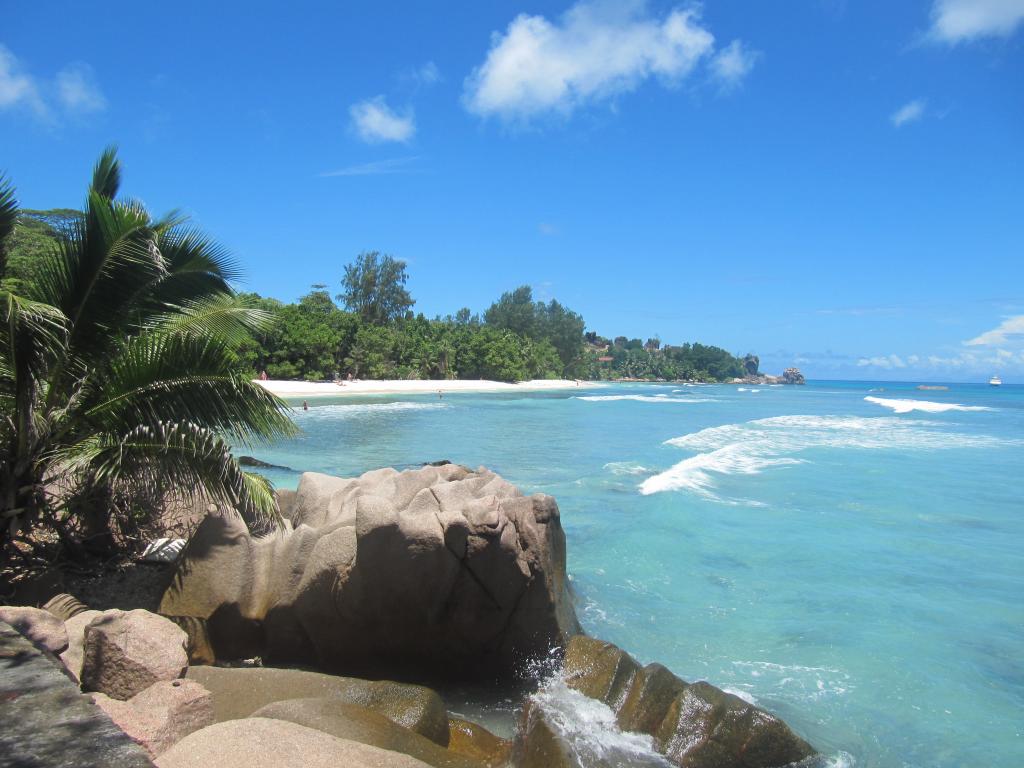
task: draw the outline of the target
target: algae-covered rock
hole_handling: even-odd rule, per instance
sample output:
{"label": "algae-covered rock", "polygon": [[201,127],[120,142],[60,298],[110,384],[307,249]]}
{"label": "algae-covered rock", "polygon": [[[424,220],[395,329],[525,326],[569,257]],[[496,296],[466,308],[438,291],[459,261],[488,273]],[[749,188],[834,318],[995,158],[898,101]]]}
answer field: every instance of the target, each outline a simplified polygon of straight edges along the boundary
{"label": "algae-covered rock", "polygon": [[806,759],[815,753],[812,747],[794,733],[782,720],[755,706],[706,682],[686,683],[657,663],[642,668],[629,656],[612,644],[581,635],[571,639],[566,649],[563,675],[566,686],[611,706],[621,730],[647,734],[653,737],[656,750],[675,764],[684,768],[777,768]]}
{"label": "algae-covered rock", "polygon": [[193,666],[188,668],[187,677],[202,684],[213,696],[215,722],[249,717],[258,710],[272,703],[296,699],[329,698],[345,703],[358,705],[371,710],[443,747],[447,747],[449,738],[447,711],[440,695],[426,687],[387,681],[370,681],[293,669],[257,668],[226,668],[203,666]]}
{"label": "algae-covered rock", "polygon": [[452,752],[474,760],[488,768],[496,768],[507,764],[512,743],[495,735],[479,724],[456,717],[449,717],[449,727],[450,737],[448,749]]}

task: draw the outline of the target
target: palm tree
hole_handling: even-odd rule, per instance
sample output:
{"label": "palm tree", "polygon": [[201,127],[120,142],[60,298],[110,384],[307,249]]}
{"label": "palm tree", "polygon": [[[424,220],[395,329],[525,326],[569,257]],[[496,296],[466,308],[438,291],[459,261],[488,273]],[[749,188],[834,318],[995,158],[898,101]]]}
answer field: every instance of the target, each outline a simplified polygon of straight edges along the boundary
{"label": "palm tree", "polygon": [[54,530],[68,548],[77,548],[81,537],[108,534],[115,499],[138,493],[157,498],[168,489],[179,498],[209,497],[230,504],[244,514],[264,518],[277,515],[272,486],[263,477],[242,472],[230,448],[294,433],[284,403],[238,372],[235,346],[253,330],[264,327],[269,317],[236,297],[229,284],[238,275],[226,251],[175,214],[154,220],[139,202],[116,200],[122,170],[112,147],[97,161],[82,216],[52,251],[39,261],[22,295],[7,289],[4,247],[14,228],[18,211],[12,186],[0,177],[0,468],[0,547],[32,544],[31,530],[40,525]]}

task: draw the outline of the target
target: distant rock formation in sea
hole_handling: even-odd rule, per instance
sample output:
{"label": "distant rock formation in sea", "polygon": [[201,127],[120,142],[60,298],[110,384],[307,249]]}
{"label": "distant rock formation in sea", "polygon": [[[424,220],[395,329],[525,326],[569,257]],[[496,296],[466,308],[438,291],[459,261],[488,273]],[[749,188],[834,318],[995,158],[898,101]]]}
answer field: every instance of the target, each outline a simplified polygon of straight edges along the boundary
{"label": "distant rock formation in sea", "polygon": [[774,376],[766,374],[749,374],[741,378],[733,378],[730,383],[743,384],[765,385],[778,384],[802,385],[806,384],[805,377],[799,369],[794,367],[789,367],[784,370],[781,376]]}

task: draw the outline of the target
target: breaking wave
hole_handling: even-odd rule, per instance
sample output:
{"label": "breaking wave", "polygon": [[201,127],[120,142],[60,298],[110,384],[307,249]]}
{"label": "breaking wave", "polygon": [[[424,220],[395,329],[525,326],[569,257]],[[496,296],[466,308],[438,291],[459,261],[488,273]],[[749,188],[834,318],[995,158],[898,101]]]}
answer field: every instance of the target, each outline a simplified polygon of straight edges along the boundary
{"label": "breaking wave", "polygon": [[341,420],[373,416],[399,412],[434,410],[440,410],[450,408],[448,404],[443,403],[399,402],[350,404],[337,404],[311,407],[307,412],[298,408],[293,408],[295,417],[305,420]]}
{"label": "breaking wave", "polygon": [[543,712],[546,721],[569,746],[578,765],[643,766],[671,768],[672,764],[655,750],[653,736],[619,730],[614,711],[602,702],[569,688],[561,678],[556,676],[548,681],[531,698],[534,705]]}
{"label": "breaking wave", "polygon": [[741,424],[733,424],[710,428],[668,440],[666,444],[698,453],[645,480],[638,488],[643,495],[679,490],[693,492],[708,498],[723,501],[714,492],[716,476],[758,474],[769,468],[798,465],[807,461],[794,455],[810,449],[821,448],[843,449],[934,450],[953,448],[991,447],[1005,442],[992,437],[951,432],[938,422],[911,421],[890,417],[856,417],[795,415],[766,418]]}
{"label": "breaking wave", "polygon": [[663,394],[654,396],[646,395],[599,395],[579,396],[572,398],[584,401],[593,402],[628,401],[659,403],[693,403],[716,402],[711,398],[685,397],[672,397]]}
{"label": "breaking wave", "polygon": [[894,412],[899,414],[912,412],[916,410],[931,413],[939,413],[949,411],[990,411],[994,409],[983,406],[966,406],[958,404],[908,399],[891,399],[867,396],[864,400],[890,409]]}
{"label": "breaking wave", "polygon": [[648,474],[652,471],[636,462],[621,461],[623,462],[610,462],[603,465],[603,469],[606,469],[614,475],[639,475]]}

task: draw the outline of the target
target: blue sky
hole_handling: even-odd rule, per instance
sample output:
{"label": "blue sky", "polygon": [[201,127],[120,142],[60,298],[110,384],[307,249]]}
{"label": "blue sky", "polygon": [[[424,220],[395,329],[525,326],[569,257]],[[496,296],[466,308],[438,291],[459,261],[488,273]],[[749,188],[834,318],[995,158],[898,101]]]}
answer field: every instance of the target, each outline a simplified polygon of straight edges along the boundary
{"label": "blue sky", "polygon": [[118,143],[126,172],[125,191],[160,213],[179,206],[236,253],[248,273],[244,288],[290,301],[319,281],[337,287],[344,265],[363,249],[387,252],[407,261],[416,308],[429,316],[485,307],[503,291],[525,283],[579,311],[598,333],[711,343],[761,355],[764,371],[796,364],[812,377],[939,380],[1024,379],[1024,0],[706,0],[703,4],[650,2],[281,3],[177,3],[172,13],[156,3],[42,4],[2,1],[0,36],[0,167],[12,175],[25,207],[77,206],[92,163],[105,144]]}

